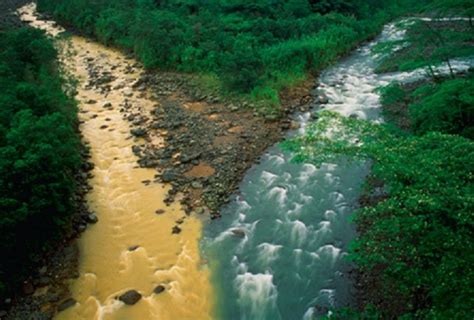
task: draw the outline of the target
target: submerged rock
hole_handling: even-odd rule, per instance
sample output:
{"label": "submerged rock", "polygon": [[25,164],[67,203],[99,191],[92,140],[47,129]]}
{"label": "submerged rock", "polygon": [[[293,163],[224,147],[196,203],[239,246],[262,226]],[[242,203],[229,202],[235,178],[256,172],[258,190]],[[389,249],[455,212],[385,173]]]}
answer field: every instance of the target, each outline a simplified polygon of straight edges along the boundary
{"label": "submerged rock", "polygon": [[118,299],[123,302],[127,305],[133,305],[137,303],[142,297],[142,295],[138,292],[135,290],[130,290],[119,296],[119,298]]}
{"label": "submerged rock", "polygon": [[232,229],[231,231],[235,236],[240,238],[244,238],[246,234],[244,230],[240,229]]}

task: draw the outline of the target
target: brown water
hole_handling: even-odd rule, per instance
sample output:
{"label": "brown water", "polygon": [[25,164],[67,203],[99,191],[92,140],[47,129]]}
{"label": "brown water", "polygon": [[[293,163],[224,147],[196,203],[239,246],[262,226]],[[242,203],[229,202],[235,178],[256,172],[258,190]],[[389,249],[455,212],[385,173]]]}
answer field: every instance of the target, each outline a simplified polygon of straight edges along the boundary
{"label": "brown water", "polygon": [[[132,153],[131,146],[146,143],[142,140],[131,137],[129,123],[120,111],[127,99],[132,106],[128,111],[146,116],[156,107],[156,102],[149,99],[147,93],[134,91],[131,86],[142,71],[135,61],[126,58],[119,52],[83,38],[74,36],[64,40],[58,40],[58,46],[62,48],[61,59],[65,67],[78,81],[76,98],[79,102],[81,129],[85,142],[90,145],[93,162],[95,166],[90,184],[94,187],[87,199],[90,207],[98,216],[100,222],[89,227],[79,240],[80,254],[79,278],[70,283],[72,295],[78,302],[75,306],[57,315],[56,320],[88,319],[107,320],[132,319],[136,320],[159,319],[210,319],[213,300],[208,267],[201,261],[198,247],[202,226],[201,220],[193,216],[187,217],[178,205],[166,206],[163,201],[169,186],[151,182],[148,186],[143,181],[154,179],[155,170],[137,168],[137,157]],[[18,10],[22,19],[54,36],[64,30],[50,22],[35,17],[35,5],[31,4]],[[100,72],[110,72],[116,79],[110,83],[112,90],[108,93],[87,86],[90,76],[91,67]],[[135,306],[127,306],[115,298],[130,289],[138,290],[144,296]],[[158,133],[147,141],[159,148],[162,140]],[[171,234],[177,220],[185,218],[179,226],[182,230],[179,234]],[[153,289],[162,284],[166,289],[163,293],[154,294]],[[165,209],[165,214],[156,214],[157,209]],[[108,101],[112,107],[103,108]],[[86,103],[91,99],[98,103]]]}

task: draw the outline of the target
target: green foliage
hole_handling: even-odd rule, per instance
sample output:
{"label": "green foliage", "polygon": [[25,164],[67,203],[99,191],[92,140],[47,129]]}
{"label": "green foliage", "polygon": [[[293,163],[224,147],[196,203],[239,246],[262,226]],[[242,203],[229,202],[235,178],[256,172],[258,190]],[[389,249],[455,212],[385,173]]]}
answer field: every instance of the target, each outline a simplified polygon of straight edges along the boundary
{"label": "green foliage", "polygon": [[397,83],[393,83],[381,89],[381,102],[383,107],[385,119],[403,129],[406,129],[416,134],[421,135],[431,131],[437,131],[452,134],[457,134],[472,139],[474,138],[474,76],[471,74],[464,77],[459,77],[456,79],[444,79],[440,82],[427,81],[416,84],[412,84],[402,85]]}
{"label": "green foliage", "polygon": [[[409,26],[406,36],[403,40],[390,42],[384,44],[380,51],[390,53],[380,63],[376,72],[404,71],[408,71],[423,67],[428,67],[428,71],[432,77],[436,77],[436,67],[441,64],[450,63],[453,58],[469,57],[474,55],[474,48],[471,43],[474,39],[474,33],[469,21],[454,21],[450,22],[442,21],[437,21],[436,19],[431,22],[423,21],[417,21]],[[393,51],[398,47],[402,49]]]}
{"label": "green foliage", "polygon": [[[384,22],[403,10],[413,0],[393,1],[384,4],[371,0],[346,1],[268,0],[259,1],[233,0],[220,1],[176,0],[165,1],[93,0],[38,0],[38,10],[52,12],[56,19],[66,25],[71,25],[88,34],[94,35],[106,44],[115,45],[134,52],[147,67],[217,75],[223,83],[223,91],[230,93],[241,93],[248,94],[266,87],[263,101],[271,104],[280,99],[267,99],[268,92],[272,90],[277,92],[291,85],[295,77],[300,78],[310,73],[316,74],[338,57],[346,53],[359,43],[376,33]],[[253,98],[263,96],[260,94],[252,94]]]}
{"label": "green foliage", "polygon": [[[474,183],[474,143],[462,137],[430,132],[421,136],[399,135],[386,127],[359,120],[345,118],[333,113],[323,112],[318,122],[309,127],[308,134],[286,143],[286,148],[297,153],[297,160],[314,162],[318,164],[342,156],[371,159],[373,163],[372,174],[374,178],[384,182],[388,197],[358,211],[355,216],[355,220],[361,231],[351,250],[351,257],[365,273],[381,274],[381,287],[378,293],[382,301],[396,301],[388,304],[399,306],[392,309],[385,302],[382,309],[376,305],[383,318],[450,319],[467,319],[473,317],[474,295],[474,247],[473,243]],[[340,316],[341,319],[366,319],[357,314],[353,316]],[[327,135],[329,127],[334,134]]]}
{"label": "green foliage", "polygon": [[12,290],[31,265],[32,260],[50,240],[59,235],[64,228],[73,210],[71,199],[74,189],[74,181],[72,176],[80,161],[78,154],[79,142],[75,129],[76,125],[76,110],[74,102],[62,92],[62,80],[58,72],[56,62],[56,52],[50,40],[45,37],[41,31],[26,28],[0,34],[0,85],[3,89],[0,93],[0,252],[2,256],[0,263],[0,295],[7,290]]}
{"label": "green foliage", "polygon": [[414,92],[417,102],[409,106],[409,110],[414,132],[418,134],[423,134],[430,131],[438,131],[453,134],[458,134],[474,140],[474,78],[462,79],[447,80],[441,83],[428,84],[419,88]]}
{"label": "green foliage", "polygon": [[472,22],[472,18],[474,15],[474,3],[470,0],[435,0],[433,4],[429,8],[433,10],[438,10],[444,15],[448,14],[460,16],[466,16],[470,18],[470,23],[471,27],[473,26]]}

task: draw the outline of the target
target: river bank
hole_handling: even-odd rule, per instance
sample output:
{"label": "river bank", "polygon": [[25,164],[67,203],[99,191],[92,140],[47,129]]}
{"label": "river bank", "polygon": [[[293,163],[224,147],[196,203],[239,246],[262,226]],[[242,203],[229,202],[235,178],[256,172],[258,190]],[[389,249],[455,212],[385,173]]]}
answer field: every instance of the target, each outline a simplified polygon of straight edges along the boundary
{"label": "river bank", "polygon": [[[143,167],[158,168],[157,181],[171,183],[172,188],[168,193],[167,201],[171,203],[179,193],[183,195],[178,198],[187,213],[195,212],[211,214],[212,218],[221,217],[219,210],[237,190],[238,185],[247,169],[251,167],[267,148],[281,140],[287,130],[297,128],[298,124],[288,116],[297,111],[304,112],[314,107],[317,97],[311,95],[309,90],[314,89],[314,81],[310,79],[282,96],[285,117],[260,116],[248,102],[238,105],[227,102],[216,94],[206,94],[201,92],[191,76],[168,73],[146,73],[135,84],[139,88],[151,87],[155,100],[164,108],[157,108],[150,116],[152,120],[146,124],[142,115],[128,114],[135,127],[134,134],[145,137],[145,143],[134,146],[134,153],[140,157],[139,164]],[[165,142],[163,148],[153,148],[150,137],[158,134],[162,136]]]}
{"label": "river bank", "polygon": [[[264,117],[254,113],[251,105],[239,106],[223,102],[219,96],[204,94],[198,90],[188,76],[170,73],[152,74],[154,73],[136,74],[142,68],[139,63],[112,64],[106,71],[100,64],[100,60],[89,56],[84,56],[85,62],[88,67],[88,86],[107,97],[119,90],[126,98],[118,104],[88,97],[83,103],[110,110],[119,105],[122,119],[128,121],[130,129],[127,133],[132,141],[131,149],[135,155],[139,157],[138,164],[144,168],[152,168],[157,170],[155,176],[141,181],[144,186],[151,186],[157,183],[171,183],[171,189],[167,190],[163,201],[172,207],[176,205],[173,200],[179,201],[187,215],[175,220],[170,229],[173,234],[179,234],[183,231],[182,224],[192,212],[201,213],[210,213],[213,218],[220,217],[219,209],[235,191],[244,173],[268,147],[281,140],[288,129],[297,129],[298,124],[288,117],[276,118],[270,116]],[[311,79],[282,96],[284,114],[289,115],[297,111],[304,112],[328,102],[328,98],[320,93]],[[135,80],[124,85],[116,82],[115,71],[123,68],[125,74],[133,75]],[[145,108],[134,101],[134,97],[151,99],[155,103]],[[105,124],[100,125],[100,130],[107,132],[113,129],[104,117]],[[156,209],[156,214],[161,215],[167,212],[167,208]],[[94,115],[84,115],[86,121],[98,118]],[[335,82],[327,86],[337,88],[341,83]],[[125,60],[133,61],[128,56]]]}
{"label": "river bank", "polygon": [[[197,312],[203,319],[207,319],[212,302],[207,284],[205,265],[200,262],[197,246],[200,230],[200,221],[194,217],[185,217],[178,205],[172,205],[164,210],[163,195],[167,190],[166,185],[149,185],[146,181],[153,178],[153,170],[138,168],[131,146],[143,138],[133,137],[125,109],[129,112],[147,114],[153,109],[153,102],[130,85],[139,78],[140,65],[113,50],[107,49],[81,38],[74,37],[59,40],[62,62],[68,72],[78,80],[76,95],[80,107],[79,118],[84,142],[90,149],[91,160],[94,164],[91,173],[85,174],[93,188],[87,195],[87,204],[95,213],[88,218],[95,226],[87,229],[76,244],[57,252],[65,261],[51,259],[51,265],[41,269],[42,274],[54,274],[54,284],[39,283],[31,284],[26,297],[12,309],[7,318],[11,319],[26,318],[51,319],[58,311],[67,310],[58,314],[59,318],[83,318],[92,319],[100,315],[151,317],[150,312],[166,317],[190,318],[188,312]],[[43,21],[33,15],[34,7],[24,7],[22,18],[29,24],[46,30],[54,36],[63,30],[52,22]],[[140,294],[141,301],[133,309],[121,308],[116,297],[134,290]],[[184,306],[181,299],[186,299],[186,309],[174,304]],[[160,144],[161,140],[155,136],[155,143]],[[81,224],[81,232],[86,226]],[[109,86],[115,82],[114,89]]]}
{"label": "river bank", "polygon": [[[161,134],[167,143],[163,153],[175,152],[173,157],[179,161],[171,163],[162,163],[157,166],[159,171],[174,170],[179,174],[185,173],[186,181],[178,177],[167,180],[166,175],[161,174],[161,180],[168,182],[174,181],[174,190],[184,192],[181,201],[189,213],[193,209],[199,213],[212,212],[213,217],[219,216],[217,209],[235,189],[246,169],[251,166],[268,146],[280,140],[285,130],[296,127],[292,120],[256,117],[250,106],[245,111],[236,110],[234,106],[219,103],[217,97],[201,97],[182,76],[175,74],[143,74],[124,95],[129,98],[134,95],[141,96],[146,95],[147,87],[159,86],[158,90],[163,91],[163,87],[174,91],[172,98],[156,91],[154,99],[157,105],[162,104],[167,112],[167,118],[157,117],[157,108],[148,113],[125,101],[121,109],[122,115],[132,126],[130,133],[141,144],[134,144],[132,149],[135,154],[141,156],[139,162],[142,167],[150,167],[151,153],[158,151],[156,143]],[[67,289],[73,280],[80,276],[77,271],[78,263],[78,250],[74,242],[78,233],[72,233],[62,248],[57,248],[54,256],[48,256],[49,263],[40,269],[35,280],[27,282],[26,296],[18,301],[6,319],[15,319],[25,317],[51,318],[58,311],[76,304]],[[314,86],[310,80],[284,95],[286,115],[296,110],[303,111],[309,108],[314,99],[308,93]],[[119,85],[111,88],[110,83],[115,80],[112,74],[94,67],[94,61],[86,59],[89,64],[89,85],[107,96],[111,91],[124,89]],[[186,143],[187,137],[181,127],[191,127],[191,133],[200,144],[196,145]],[[134,73],[140,64],[126,64],[124,73]],[[75,230],[85,231],[84,214],[80,214],[81,219]],[[183,220],[178,219],[172,232],[180,233]],[[93,174],[83,173],[80,178],[91,179]],[[100,102],[87,99],[86,104],[94,105]],[[84,179],[82,183],[84,193],[89,190]],[[99,107],[107,109],[111,107],[105,103]],[[151,180],[142,180],[145,186],[150,184]],[[194,156],[195,150],[201,150],[201,155]],[[107,130],[109,125],[102,125],[101,130]],[[156,212],[161,215],[166,209],[161,209]],[[186,158],[185,154],[191,154],[191,160]],[[81,114],[81,124],[86,121]],[[147,121],[149,114],[154,121]],[[49,276],[53,281],[45,281]],[[176,156],[176,150],[182,151]],[[86,165],[88,171],[93,168]],[[232,172],[227,177],[225,172]],[[169,83],[163,86],[163,81]],[[190,171],[194,173],[186,175]],[[174,191],[168,193],[174,195]]]}
{"label": "river bank", "polygon": [[[30,318],[43,319],[45,315],[54,313],[55,306],[61,303],[63,298],[68,295],[68,286],[63,283],[63,279],[75,277],[77,273],[77,246],[75,241],[86,228],[88,223],[93,223],[95,218],[88,209],[85,198],[91,188],[88,182],[93,165],[89,162],[90,154],[88,147],[83,144],[76,149],[81,165],[72,173],[66,172],[74,177],[74,192],[71,196],[71,205],[74,209],[68,217],[56,235],[30,256],[31,265],[18,267],[22,270],[28,270],[29,276],[25,277],[17,286],[9,288],[8,294],[2,296],[0,303],[0,319],[25,319]],[[24,0],[7,0],[0,3],[0,32],[13,32],[25,27],[15,10],[30,2]],[[17,241],[26,241],[19,232]],[[18,277],[13,271],[12,278]],[[67,85],[67,90],[72,89]]]}

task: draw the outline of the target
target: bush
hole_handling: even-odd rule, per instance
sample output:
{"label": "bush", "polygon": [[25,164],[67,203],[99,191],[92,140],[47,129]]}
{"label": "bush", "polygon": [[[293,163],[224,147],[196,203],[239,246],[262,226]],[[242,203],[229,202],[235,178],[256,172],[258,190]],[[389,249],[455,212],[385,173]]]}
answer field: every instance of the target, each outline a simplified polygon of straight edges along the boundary
{"label": "bush", "polygon": [[[269,0],[254,2],[240,0],[232,1],[158,1],[144,0],[136,1],[122,0],[112,1],[80,0],[38,0],[38,9],[52,13],[58,21],[75,27],[87,34],[95,35],[102,42],[134,50],[138,58],[148,67],[218,75],[226,88],[235,92],[248,94],[258,86],[270,87],[278,91],[291,84],[284,84],[284,77],[318,72],[338,57],[348,52],[358,43],[373,35],[390,17],[395,1],[383,5],[377,4],[376,12],[366,9],[376,4],[373,0],[345,1]],[[282,75],[275,82],[274,74]],[[279,87],[273,87],[277,82]],[[413,1],[405,0],[402,3]]]}
{"label": "bush", "polygon": [[[372,179],[383,182],[386,196],[357,211],[354,216],[359,229],[359,236],[352,246],[350,256],[362,273],[368,275],[370,280],[371,301],[383,319],[466,319],[474,317],[474,269],[472,262],[474,258],[473,229],[474,195],[473,183],[474,179],[474,145],[472,141],[459,136],[430,132],[422,136],[410,135],[400,135],[387,127],[359,120],[343,118],[336,114],[323,112],[318,122],[308,128],[308,134],[287,143],[286,147],[296,152],[298,160],[319,163],[345,156],[373,160]],[[323,134],[329,129],[340,128],[339,134],[330,139]],[[348,314],[341,319],[366,319],[358,313]],[[348,140],[358,137],[364,143],[355,145]]]}
{"label": "bush", "polygon": [[79,152],[79,141],[76,131],[76,110],[74,102],[63,93],[62,88],[63,81],[57,70],[56,60],[56,52],[51,42],[39,30],[22,29],[0,34],[0,84],[2,88],[0,95],[0,252],[2,256],[0,263],[0,295],[12,290],[29,270],[35,258],[51,240],[59,237],[65,228],[74,209],[71,197],[74,191],[74,183],[73,174],[80,163]]}
{"label": "bush", "polygon": [[467,79],[457,79],[444,81],[440,84],[435,83],[422,86],[414,93],[418,101],[409,107],[410,115],[413,125],[413,130],[418,134],[423,134],[430,131],[438,131],[453,134],[458,134],[474,140],[474,78]]}

